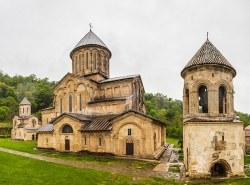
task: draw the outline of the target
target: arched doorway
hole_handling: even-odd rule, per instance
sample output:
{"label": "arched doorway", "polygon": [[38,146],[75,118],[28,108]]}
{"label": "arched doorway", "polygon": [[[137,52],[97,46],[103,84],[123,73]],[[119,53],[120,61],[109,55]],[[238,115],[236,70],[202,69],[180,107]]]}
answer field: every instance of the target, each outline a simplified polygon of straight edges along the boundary
{"label": "arched doorway", "polygon": [[32,138],[32,140],[35,140],[35,135],[33,133]]}
{"label": "arched doorway", "polygon": [[133,155],[134,153],[134,144],[132,139],[130,138],[126,140],[126,155]]}
{"label": "arched doorway", "polygon": [[230,168],[229,164],[225,161],[223,160],[221,160],[217,162],[212,165],[210,170],[211,174],[211,177],[227,177],[229,172],[231,171]]}
{"label": "arched doorway", "polygon": [[65,138],[65,150],[70,150],[70,140],[67,138]]}

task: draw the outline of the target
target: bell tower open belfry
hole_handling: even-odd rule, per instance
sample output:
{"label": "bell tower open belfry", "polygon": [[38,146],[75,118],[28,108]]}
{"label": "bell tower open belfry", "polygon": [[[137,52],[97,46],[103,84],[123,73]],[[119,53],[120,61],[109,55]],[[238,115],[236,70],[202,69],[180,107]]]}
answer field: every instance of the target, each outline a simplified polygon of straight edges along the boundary
{"label": "bell tower open belfry", "polygon": [[190,179],[208,178],[215,177],[223,177],[244,176],[244,135],[243,122],[237,120],[234,108],[234,94],[233,79],[236,75],[236,70],[207,38],[206,42],[202,46],[187,64],[181,72],[181,75],[184,80],[183,97],[183,138],[184,164]]}

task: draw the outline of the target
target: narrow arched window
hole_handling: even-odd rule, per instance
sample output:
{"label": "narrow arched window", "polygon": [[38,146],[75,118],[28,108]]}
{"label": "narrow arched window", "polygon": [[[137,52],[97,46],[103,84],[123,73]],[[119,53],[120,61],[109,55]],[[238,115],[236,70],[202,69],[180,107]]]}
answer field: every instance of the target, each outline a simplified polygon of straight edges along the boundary
{"label": "narrow arched window", "polygon": [[79,97],[79,110],[82,111],[82,94],[80,94]]}
{"label": "narrow arched window", "polygon": [[76,69],[75,70],[77,73],[77,55],[75,58],[75,63]]}
{"label": "narrow arched window", "polygon": [[69,95],[69,112],[72,112],[72,95]]}
{"label": "narrow arched window", "polygon": [[99,146],[102,146],[102,138],[99,138]]}
{"label": "narrow arched window", "polygon": [[225,88],[222,86],[220,86],[219,89],[219,113],[226,113],[226,94],[225,96],[226,92],[225,94]]}
{"label": "narrow arched window", "polygon": [[24,112],[24,107],[23,109],[23,114]]}
{"label": "narrow arched window", "polygon": [[32,127],[35,127],[36,123],[36,120],[34,119],[32,119]]}
{"label": "narrow arched window", "polygon": [[62,113],[62,98],[60,98],[60,113]]}
{"label": "narrow arched window", "polygon": [[73,133],[73,130],[71,126],[69,125],[65,125],[62,129],[62,133]]}
{"label": "narrow arched window", "polygon": [[94,69],[96,69],[96,51],[94,54]]}
{"label": "narrow arched window", "polygon": [[87,139],[88,138],[84,137],[84,145],[87,145]]}
{"label": "narrow arched window", "polygon": [[73,60],[73,73],[76,73],[76,60]]}
{"label": "narrow arched window", "polygon": [[207,87],[203,85],[199,88],[199,112],[202,113],[208,113],[208,96]]}
{"label": "narrow arched window", "polygon": [[88,69],[88,51],[86,54],[86,69]]}
{"label": "narrow arched window", "polygon": [[185,94],[186,92],[186,113],[189,114],[189,91],[187,88]]}
{"label": "narrow arched window", "polygon": [[79,54],[79,71],[81,71],[81,62],[82,64],[81,58],[81,54]]}

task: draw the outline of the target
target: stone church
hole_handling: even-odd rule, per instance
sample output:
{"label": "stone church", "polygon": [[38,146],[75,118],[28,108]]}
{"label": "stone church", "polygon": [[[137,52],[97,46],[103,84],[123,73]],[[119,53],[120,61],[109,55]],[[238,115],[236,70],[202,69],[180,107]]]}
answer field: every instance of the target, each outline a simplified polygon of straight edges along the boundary
{"label": "stone church", "polygon": [[83,151],[97,153],[109,153],[115,155],[126,156],[126,155],[144,158],[157,158],[164,150],[166,135],[166,124],[163,122],[145,114],[145,107],[143,102],[144,88],[140,75],[132,75],[110,78],[110,64],[111,52],[101,39],[91,30],[84,36],[70,53],[70,57],[72,61],[72,72],[65,75],[54,88],[54,96],[53,107],[48,108],[41,111],[42,117],[42,126],[38,132],[38,148],[54,149],[60,151],[69,151],[76,152]]}
{"label": "stone church", "polygon": [[25,96],[21,102],[20,101],[19,108],[19,116],[16,116],[12,119],[12,123],[11,138],[15,140],[36,140],[37,138],[37,134],[36,134],[39,128],[41,127],[36,116],[32,115],[31,114],[31,104]]}
{"label": "stone church", "polygon": [[205,42],[180,73],[184,80],[183,97],[183,136],[184,164],[190,178],[193,179],[199,178],[224,177],[244,176],[244,137],[245,135],[243,126],[243,122],[237,121],[234,108],[234,92],[233,79],[236,75],[236,71],[234,68],[210,41],[207,39]]}

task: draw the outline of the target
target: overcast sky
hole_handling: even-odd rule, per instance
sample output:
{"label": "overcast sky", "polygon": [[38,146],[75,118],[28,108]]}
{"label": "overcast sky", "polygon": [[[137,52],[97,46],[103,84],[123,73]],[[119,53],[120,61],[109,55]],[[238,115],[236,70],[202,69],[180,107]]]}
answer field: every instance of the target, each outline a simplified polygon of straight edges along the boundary
{"label": "overcast sky", "polygon": [[144,85],[145,91],[149,93],[155,93],[159,92],[172,98],[182,100],[183,80],[180,75],[181,71],[206,40],[207,31],[209,34],[209,39],[213,44],[236,69],[238,75],[234,78],[235,102],[235,110],[250,114],[250,4],[250,0],[198,0],[194,1],[188,0],[153,0],[149,1],[143,0],[98,0],[78,0],[56,0],[52,1],[44,0],[0,0],[0,70],[11,76],[17,75],[28,76],[33,73],[39,78],[48,77],[50,81],[59,81],[67,72],[71,72],[71,62],[69,54],[74,47],[89,30],[89,22],[93,25],[93,32],[105,43],[112,53],[112,57],[110,61],[110,71],[111,77],[140,74]]}

